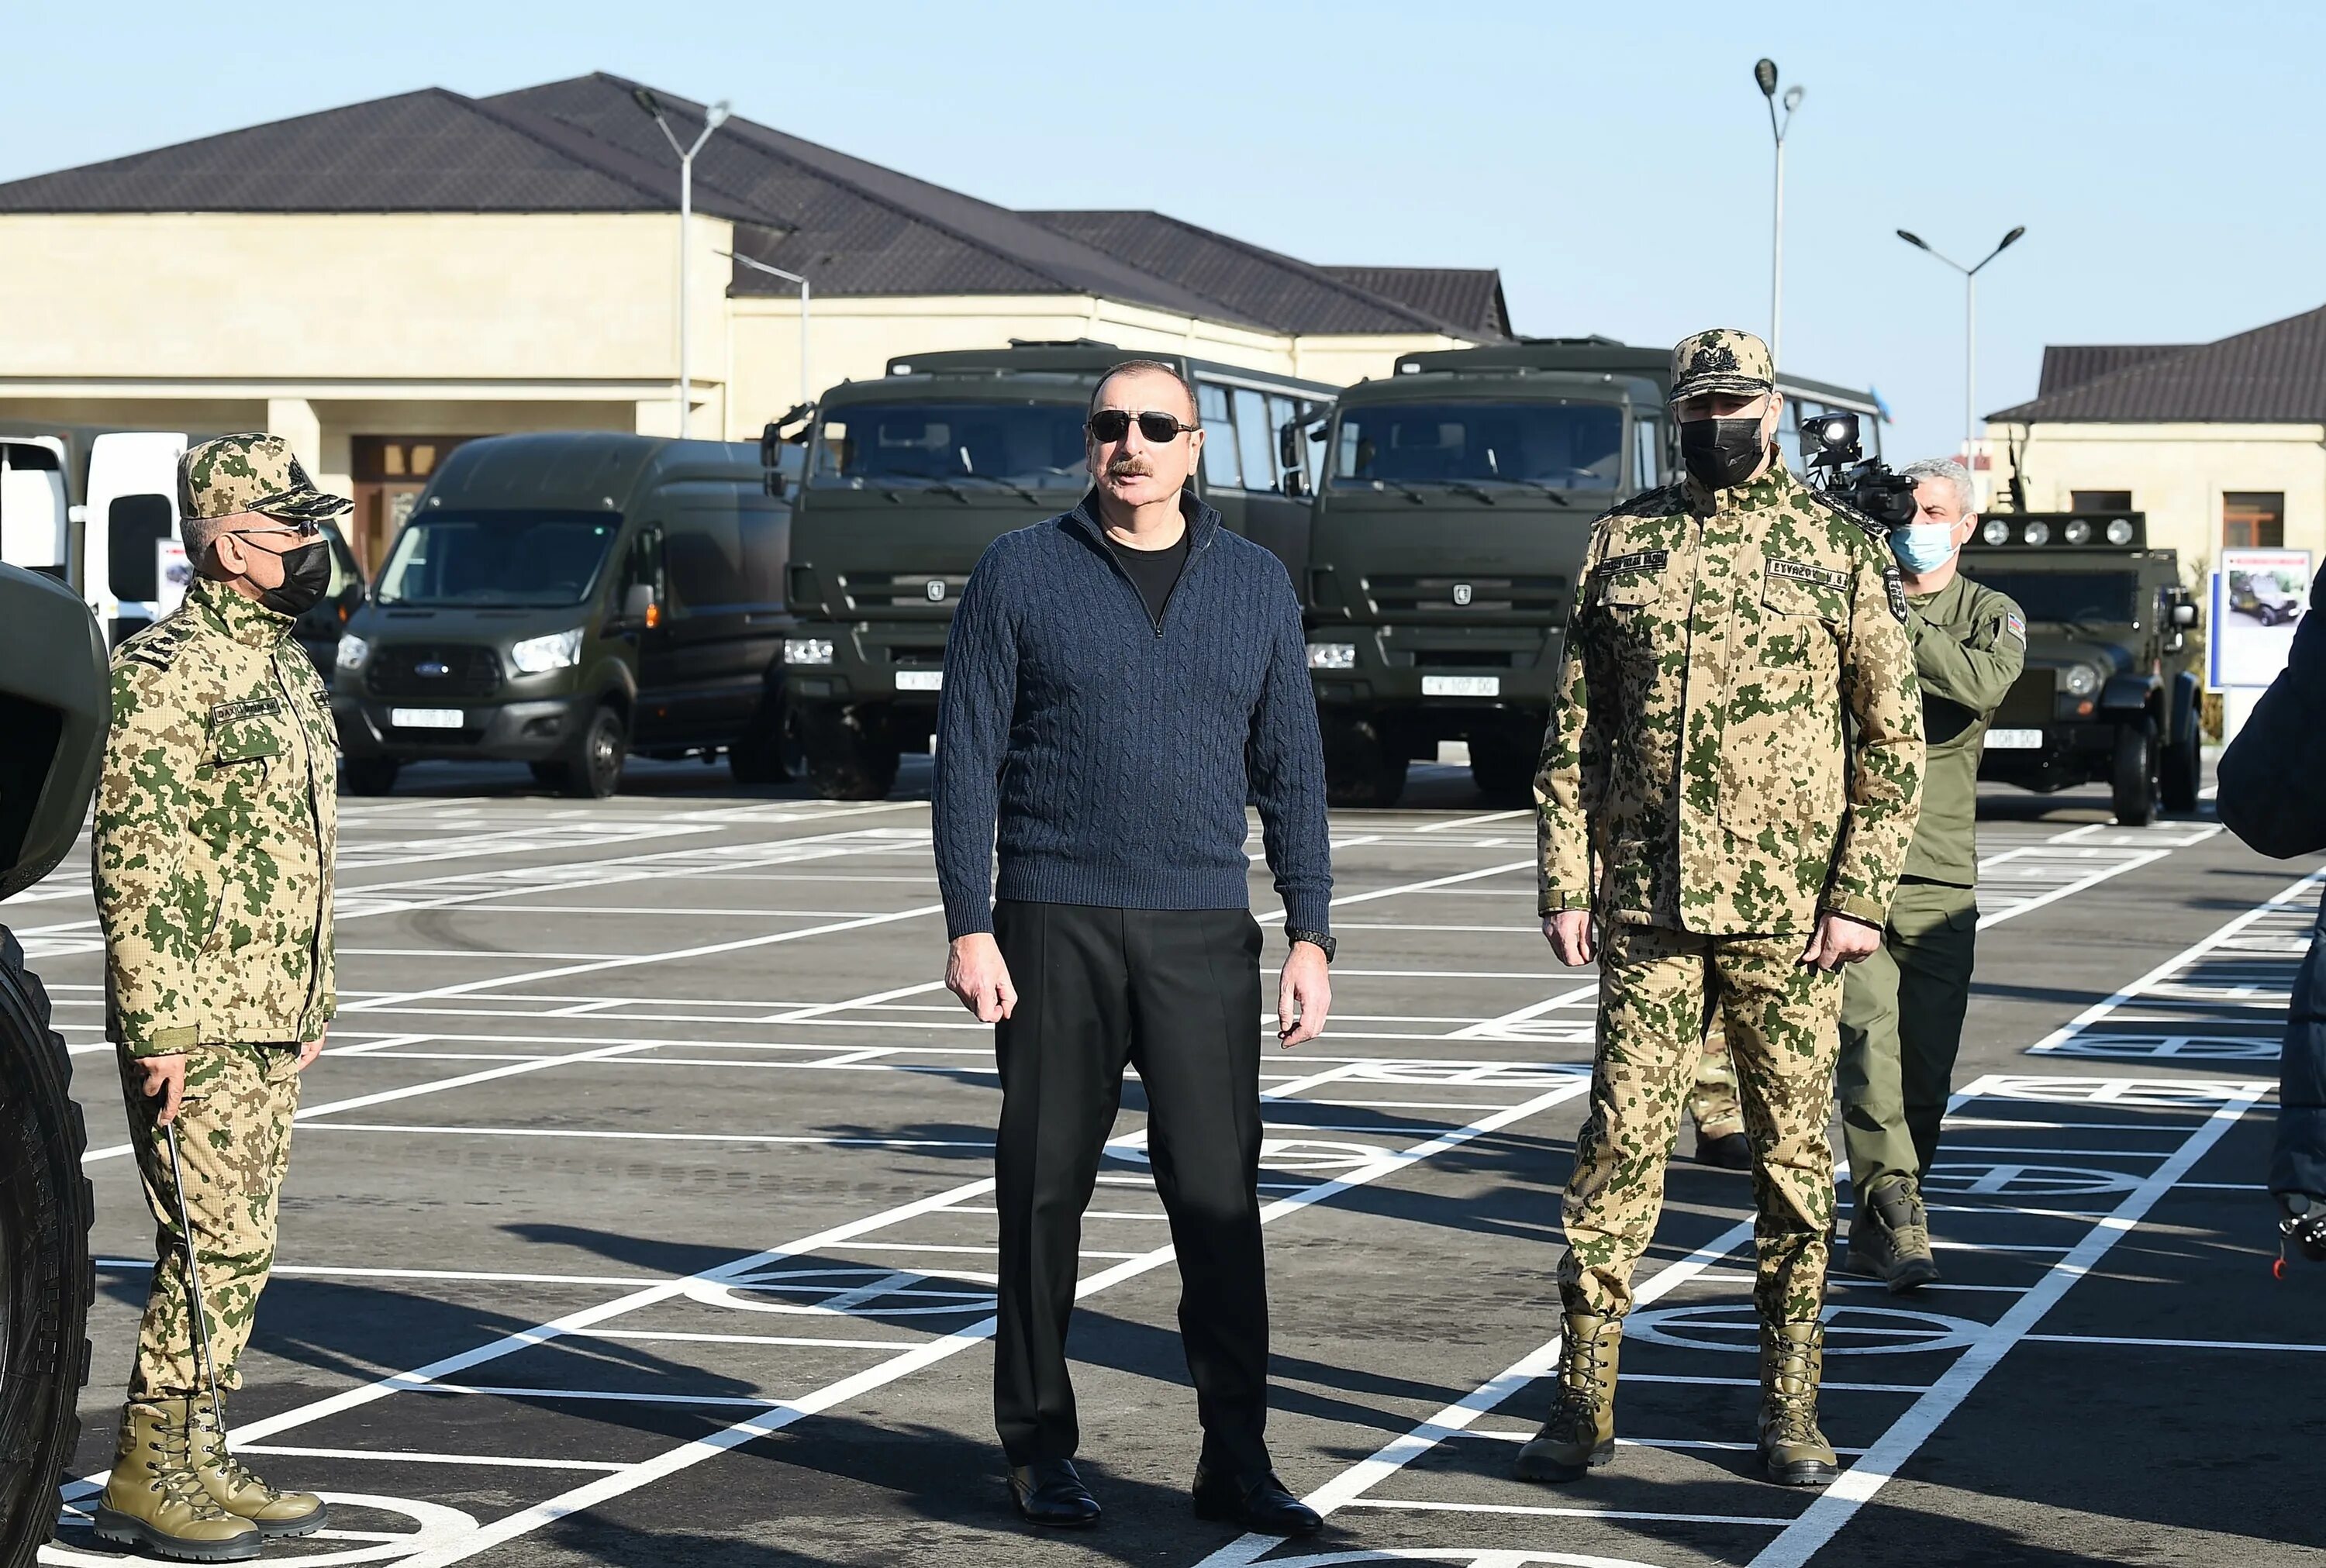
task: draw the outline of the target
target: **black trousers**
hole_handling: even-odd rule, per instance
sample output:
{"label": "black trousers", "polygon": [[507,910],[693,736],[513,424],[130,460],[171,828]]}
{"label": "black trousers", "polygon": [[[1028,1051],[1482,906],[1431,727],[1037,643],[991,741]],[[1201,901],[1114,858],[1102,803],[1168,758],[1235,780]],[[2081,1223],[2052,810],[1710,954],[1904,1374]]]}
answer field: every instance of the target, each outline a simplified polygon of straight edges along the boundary
{"label": "black trousers", "polygon": [[1011,1464],[1073,1456],[1080,1436],[1065,1348],[1077,1276],[1081,1223],[1119,1106],[1126,1062],[1137,1066],[1149,1110],[1147,1152],[1181,1269],[1180,1327],[1203,1430],[1205,1465],[1241,1475],[1266,1470],[1268,1318],[1257,1179],[1261,1135],[1258,1085],[1261,932],[1245,910],[1155,911],[1003,901],[995,909],[995,935],[1019,996],[1012,1016],[997,1025],[997,1053],[1003,1096],[996,1157],[1000,1238],[995,1399],[997,1429]]}

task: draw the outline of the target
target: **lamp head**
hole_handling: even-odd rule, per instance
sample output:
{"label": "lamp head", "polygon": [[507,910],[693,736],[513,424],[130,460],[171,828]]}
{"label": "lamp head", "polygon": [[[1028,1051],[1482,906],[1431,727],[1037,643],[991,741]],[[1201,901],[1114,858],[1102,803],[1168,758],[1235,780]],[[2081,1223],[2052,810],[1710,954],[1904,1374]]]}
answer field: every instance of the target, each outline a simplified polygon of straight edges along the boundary
{"label": "lamp head", "polygon": [[731,114],[730,103],[727,100],[721,100],[709,107],[705,116],[707,128],[714,129],[725,122]]}
{"label": "lamp head", "polygon": [[630,96],[645,114],[653,118],[659,118],[661,115],[660,107],[654,94],[647,88],[640,86],[633,88]]}
{"label": "lamp head", "polygon": [[2026,231],[2025,226],[2018,226],[2011,229],[2003,238],[1996,248],[1998,254],[2003,250],[2007,248],[2024,236]]}
{"label": "lamp head", "polygon": [[1895,231],[1898,237],[1915,247],[1928,251],[1930,247],[1925,241],[1916,235],[1902,228]]}
{"label": "lamp head", "polygon": [[1764,57],[1757,61],[1754,69],[1754,80],[1765,97],[1774,98],[1778,79],[1778,68],[1773,60]]}
{"label": "lamp head", "polygon": [[1786,90],[1782,99],[1783,106],[1789,114],[1798,109],[1805,96],[1805,88],[1797,83]]}

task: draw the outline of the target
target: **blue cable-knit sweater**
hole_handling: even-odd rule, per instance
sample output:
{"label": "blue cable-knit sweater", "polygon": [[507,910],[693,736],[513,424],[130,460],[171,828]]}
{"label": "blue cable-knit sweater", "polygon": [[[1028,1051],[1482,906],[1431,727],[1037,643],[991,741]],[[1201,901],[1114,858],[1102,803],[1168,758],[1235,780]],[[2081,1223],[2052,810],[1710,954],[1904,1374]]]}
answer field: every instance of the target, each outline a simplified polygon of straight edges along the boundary
{"label": "blue cable-knit sweater", "polygon": [[1247,908],[1246,799],[1260,806],[1264,850],[1292,929],[1327,932],[1331,881],[1322,752],[1298,601],[1282,564],[1268,551],[1223,529],[1218,514],[1189,495],[1181,501],[1190,529],[1187,563],[1159,618],[1153,616],[1106,541],[1093,493],[1069,513],[997,539],[976,565],[955,612],[945,653],[934,793],[935,856],[951,936],[991,930],[991,852],[999,841],[999,898],[1130,909]]}

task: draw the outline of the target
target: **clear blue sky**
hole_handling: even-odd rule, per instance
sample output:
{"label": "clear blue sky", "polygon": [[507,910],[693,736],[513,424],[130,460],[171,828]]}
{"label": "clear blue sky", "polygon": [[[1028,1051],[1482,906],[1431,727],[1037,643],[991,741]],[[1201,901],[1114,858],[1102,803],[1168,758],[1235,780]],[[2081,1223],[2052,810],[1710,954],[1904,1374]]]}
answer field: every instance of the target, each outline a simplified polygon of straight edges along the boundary
{"label": "clear blue sky", "polygon": [[1962,288],[1957,276],[1893,237],[1903,227],[1967,262],[2018,223],[2029,235],[1981,278],[1980,412],[2032,394],[2045,342],[2204,340],[2326,303],[2317,176],[2326,5],[2271,3],[1958,4],[1941,6],[1440,3],[1234,4],[1206,0],[791,6],[763,4],[238,4],[228,15],[139,1],[20,7],[8,26],[14,80],[0,100],[0,180],[73,165],[428,84],[479,95],[603,68],[737,110],[788,131],[1011,207],[1151,207],[1316,262],[1500,266],[1520,330],[1662,343],[1708,323],[1766,329],[1771,139],[1750,67],[1766,53],[1809,92],[1789,144],[1786,360],[1798,374],[1880,388],[1898,415],[1884,442],[1899,459],[1953,448],[1962,422]]}

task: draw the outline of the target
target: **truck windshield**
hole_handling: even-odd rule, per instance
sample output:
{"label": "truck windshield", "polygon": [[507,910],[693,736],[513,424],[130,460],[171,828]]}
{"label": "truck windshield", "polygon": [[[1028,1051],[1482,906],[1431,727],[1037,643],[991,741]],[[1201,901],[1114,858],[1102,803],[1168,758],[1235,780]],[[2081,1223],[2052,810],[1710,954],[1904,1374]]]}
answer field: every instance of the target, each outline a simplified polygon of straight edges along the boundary
{"label": "truck windshield", "polygon": [[851,487],[903,487],[982,479],[1020,487],[1082,487],[1086,482],[1083,431],[1084,407],[1081,403],[917,402],[890,404],[854,404],[833,410],[823,422],[815,446],[812,485]]}
{"label": "truck windshield", "polygon": [[1503,481],[1552,487],[1614,490],[1621,482],[1623,417],[1621,407],[1605,404],[1451,402],[1344,406],[1338,422],[1334,471],[1335,485],[1349,487],[1379,481],[1409,485]]}
{"label": "truck windshield", "polygon": [[1977,582],[2012,598],[2030,622],[2069,624],[2080,621],[2126,625],[2136,620],[2140,580],[2136,572],[2097,571],[1990,571],[1973,567],[1966,573]]}
{"label": "truck windshield", "polygon": [[590,594],[620,527],[619,518],[605,514],[521,513],[430,515],[414,519],[399,533],[378,580],[377,602],[421,607],[554,607],[579,604]]}

